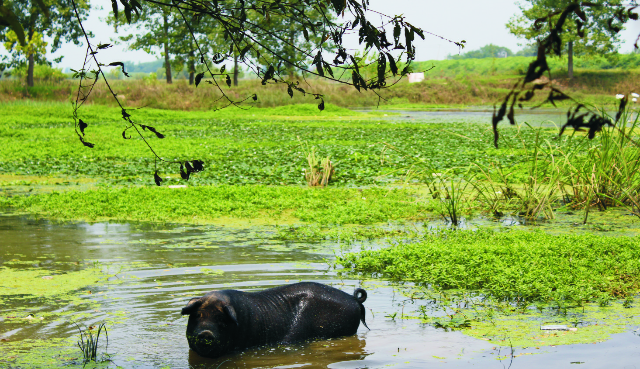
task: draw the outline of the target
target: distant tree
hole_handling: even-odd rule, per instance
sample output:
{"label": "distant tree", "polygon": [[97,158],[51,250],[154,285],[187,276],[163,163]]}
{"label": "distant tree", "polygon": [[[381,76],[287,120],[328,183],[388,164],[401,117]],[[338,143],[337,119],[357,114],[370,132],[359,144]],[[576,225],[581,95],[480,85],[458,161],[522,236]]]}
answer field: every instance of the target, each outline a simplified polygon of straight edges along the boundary
{"label": "distant tree", "polygon": [[[179,13],[169,7],[163,7],[151,4],[143,9],[130,25],[125,17],[116,18],[114,13],[107,22],[114,25],[120,34],[130,32],[126,35],[120,36],[118,40],[129,43],[130,50],[140,50],[163,57],[166,82],[170,85],[173,81],[173,71],[179,72],[184,66],[184,58],[174,58],[182,51],[187,48],[183,43],[189,43],[190,37],[188,30],[181,22]],[[193,52],[193,48],[189,49]]]}
{"label": "distant tree", "polygon": [[[309,32],[303,24],[292,18],[275,15],[266,18],[256,14],[257,24],[262,29],[263,44],[272,50],[271,54],[258,59],[259,64],[263,66],[267,66],[280,63],[291,81],[294,78],[297,64],[304,62],[307,58],[303,50],[307,50],[321,44],[324,52],[332,53],[336,50],[335,45],[325,42],[328,39],[330,30],[321,26],[314,32]],[[322,23],[323,18],[323,14],[317,10],[311,9],[306,15],[311,23]],[[330,13],[325,13],[326,21],[331,22],[335,21],[334,16]]]}
{"label": "distant tree", "polygon": [[[561,38],[562,44],[566,44],[566,49],[562,50],[568,55],[568,77],[573,79],[573,54],[598,55],[603,55],[614,52],[620,44],[619,31],[628,18],[625,14],[618,14],[619,6],[623,4],[622,0],[595,0],[589,3],[596,5],[582,7],[579,14],[572,13],[566,20]],[[515,35],[535,42],[549,35],[565,8],[576,3],[570,0],[528,0],[519,3],[522,14],[513,17],[507,24],[507,28]],[[539,21],[542,17],[545,21]]]}
{"label": "distant tree", "polygon": [[527,45],[521,50],[520,50],[514,54],[514,56],[518,56],[533,57],[537,56],[538,49],[538,45],[532,44],[528,45]]}
{"label": "distant tree", "polygon": [[513,52],[509,49],[505,47],[499,46],[493,44],[489,44],[484,46],[479,49],[466,52],[460,55],[449,55],[448,59],[459,59],[482,58],[493,58],[507,56],[513,56]]}
{"label": "distant tree", "polygon": [[[3,65],[11,67],[16,67],[27,64],[27,85],[31,87],[34,85],[33,72],[36,63],[48,63],[46,56],[46,46],[50,46],[53,53],[64,43],[69,42],[79,44],[83,34],[77,21],[72,5],[69,0],[0,0],[0,42],[3,42],[10,55],[3,58]],[[89,8],[88,0],[73,0],[77,6],[78,12],[81,19],[86,19]],[[53,40],[49,43],[44,42],[44,37],[48,37]],[[54,61],[60,61],[61,57]]]}

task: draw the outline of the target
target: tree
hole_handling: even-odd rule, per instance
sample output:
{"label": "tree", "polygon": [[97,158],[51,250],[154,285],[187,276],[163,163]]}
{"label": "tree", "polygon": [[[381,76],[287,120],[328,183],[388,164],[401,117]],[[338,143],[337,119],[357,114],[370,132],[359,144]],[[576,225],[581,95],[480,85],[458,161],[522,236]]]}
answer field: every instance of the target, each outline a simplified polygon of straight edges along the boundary
{"label": "tree", "polygon": [[108,19],[108,23],[113,24],[122,33],[123,26],[128,30],[132,28],[138,30],[137,34],[132,33],[118,38],[125,42],[133,41],[128,45],[131,50],[142,50],[148,53],[153,54],[159,53],[164,59],[165,74],[167,83],[171,84],[173,80],[173,76],[172,69],[179,72],[183,66],[183,60],[172,60],[172,55],[175,56],[177,52],[179,42],[189,41],[189,35],[185,27],[180,27],[181,22],[178,21],[179,14],[167,7],[162,7],[152,4],[143,9],[135,19],[134,23],[127,27],[127,19],[121,17],[118,20],[114,15]]}
{"label": "tree", "polygon": [[503,47],[491,44],[489,44],[484,46],[477,50],[469,51],[461,55],[449,55],[447,59],[459,59],[482,58],[492,58],[513,56],[514,55],[512,51],[506,47]]}
{"label": "tree", "polygon": [[[492,118],[492,124],[494,135],[494,147],[498,147],[499,134],[498,125],[505,117],[512,125],[516,125],[514,110],[516,104],[522,109],[524,104],[532,100],[539,91],[548,91],[547,98],[544,102],[533,107],[538,107],[546,103],[556,106],[555,101],[569,101],[572,105],[567,112],[567,121],[560,129],[559,136],[569,127],[575,130],[588,130],[588,138],[593,139],[605,126],[611,127],[624,137],[628,134],[617,125],[624,114],[628,101],[628,97],[623,97],[620,101],[615,119],[610,118],[599,111],[579,102],[559,89],[551,82],[550,70],[547,60],[547,54],[560,56],[564,49],[563,39],[568,39],[567,34],[573,31],[581,38],[586,37],[586,33],[583,29],[589,20],[587,14],[592,13],[593,9],[600,10],[602,14],[609,13],[610,17],[603,19],[606,31],[615,34],[622,30],[622,25],[630,20],[639,20],[639,15],[633,11],[637,6],[624,4],[612,5],[608,3],[602,4],[587,2],[574,2],[561,9],[547,13],[534,21],[534,28],[540,29],[547,23],[549,32],[538,39],[538,47],[536,59],[530,63],[525,76],[518,81],[504,98],[499,108],[495,107]],[[549,74],[549,80],[545,82],[539,80],[545,72]],[[636,40],[635,48],[638,48],[639,36]],[[571,29],[572,21],[576,29]]]}
{"label": "tree", "polygon": [[[335,52],[335,46],[325,42],[325,37],[328,36],[329,30],[322,28],[310,34],[301,23],[292,18],[275,15],[265,18],[261,17],[257,15],[256,23],[265,31],[262,36],[264,40],[263,44],[269,47],[273,53],[270,58],[266,58],[259,59],[261,66],[267,66],[273,64],[282,63],[288,77],[293,80],[296,70],[295,65],[302,62],[306,59],[304,53],[300,50],[306,50],[311,48],[315,45],[322,45],[325,52]],[[305,14],[311,23],[316,23],[321,22],[323,17],[318,11],[313,9]],[[332,14],[327,14],[329,21],[335,21]],[[282,42],[283,38],[287,42]]]}
{"label": "tree", "polygon": [[[4,43],[11,56],[3,58],[6,65],[13,67],[27,64],[27,85],[31,87],[34,85],[33,74],[35,63],[48,63],[45,56],[46,47],[48,43],[44,42],[43,37],[48,37],[53,40],[50,44],[53,53],[65,42],[72,42],[77,45],[83,34],[77,22],[71,3],[67,0],[5,0],[0,2],[0,41]],[[75,0],[77,5],[79,19],[86,19],[89,8],[88,0]]]}
{"label": "tree", "polygon": [[[583,7],[582,13],[568,18],[564,25],[565,32],[562,33],[562,43],[567,45],[565,51],[568,57],[568,77],[573,79],[573,54],[595,55],[602,55],[616,51],[620,42],[620,37],[618,33],[626,19],[624,15],[618,16],[618,6],[622,5],[622,0],[596,0],[591,2],[597,6]],[[519,4],[522,14],[514,17],[507,23],[507,27],[514,35],[534,42],[549,35],[552,29],[552,25],[556,24],[562,14],[562,10],[575,3],[570,0],[528,0]],[[545,18],[542,22],[537,20]]]}

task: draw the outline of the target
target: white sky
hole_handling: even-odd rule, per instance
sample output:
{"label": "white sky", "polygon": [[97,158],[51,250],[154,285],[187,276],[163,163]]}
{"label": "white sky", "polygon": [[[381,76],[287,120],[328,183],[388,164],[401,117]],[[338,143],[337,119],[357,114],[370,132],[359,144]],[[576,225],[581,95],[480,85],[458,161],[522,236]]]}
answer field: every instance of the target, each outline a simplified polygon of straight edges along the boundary
{"label": "white sky", "polygon": [[[511,0],[461,0],[453,1],[437,0],[370,0],[370,8],[388,15],[403,14],[410,23],[425,30],[455,41],[466,40],[466,50],[474,50],[490,43],[507,47],[515,52],[522,48],[518,44],[524,42],[509,33],[505,26],[511,17],[519,12],[518,6]],[[90,0],[94,7],[103,6],[103,10],[93,9],[89,19],[85,24],[86,28],[91,29],[96,36],[92,42],[108,42],[115,37],[113,30],[102,20],[112,8],[109,0]],[[416,44],[417,53],[416,60],[444,59],[450,54],[458,53],[458,48],[452,44],[427,34],[424,42],[418,38]],[[126,46],[122,45],[108,49],[108,53],[102,53],[104,61],[126,61],[143,62],[157,60],[157,56],[147,54],[142,51],[134,51],[126,50]],[[64,54],[64,59],[56,66],[64,68],[76,68],[81,67],[85,49],[68,43],[55,53],[47,55],[49,60]],[[630,23],[622,34],[623,43],[620,52],[629,52],[633,50],[633,44],[640,31],[640,21]],[[0,47],[0,54],[5,53],[4,47]]]}

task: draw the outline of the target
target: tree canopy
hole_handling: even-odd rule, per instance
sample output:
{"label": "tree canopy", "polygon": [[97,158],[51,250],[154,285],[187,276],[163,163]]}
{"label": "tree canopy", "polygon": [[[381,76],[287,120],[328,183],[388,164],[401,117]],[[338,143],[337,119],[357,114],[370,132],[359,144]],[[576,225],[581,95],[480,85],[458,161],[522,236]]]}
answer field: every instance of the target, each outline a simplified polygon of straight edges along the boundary
{"label": "tree canopy", "polygon": [[[619,32],[629,17],[624,13],[618,14],[620,8],[623,4],[622,0],[596,0],[591,2],[589,6],[581,6],[580,14],[568,17],[563,26],[565,32],[560,35],[562,44],[566,46],[564,52],[568,54],[568,66],[571,79],[573,70],[572,59],[574,53],[588,55],[603,55],[614,52],[621,42]],[[516,36],[527,39],[533,44],[537,44],[538,40],[550,35],[554,25],[562,15],[562,10],[573,4],[581,4],[568,0],[528,0],[518,4],[523,13],[513,17],[507,24],[507,28]]]}
{"label": "tree canopy", "polygon": [[493,44],[489,44],[482,47],[477,50],[472,50],[464,53],[460,55],[449,55],[447,59],[469,59],[488,58],[492,58],[513,56],[514,54],[509,48],[495,45]]}
{"label": "tree canopy", "polygon": [[[537,40],[538,49],[536,59],[529,66],[525,76],[517,82],[503,100],[498,109],[495,105],[492,120],[494,136],[494,145],[498,147],[499,134],[497,125],[506,117],[512,125],[516,125],[514,109],[516,105],[521,108],[538,93],[547,91],[547,100],[533,108],[548,103],[556,106],[556,101],[569,101],[573,103],[567,112],[567,121],[561,128],[559,134],[562,135],[566,128],[570,127],[576,130],[588,130],[588,138],[591,139],[606,126],[620,130],[616,125],[623,115],[628,99],[625,95],[621,100],[614,121],[600,112],[577,101],[554,85],[551,79],[550,69],[546,59],[549,54],[559,56],[563,53],[565,44],[576,35],[580,38],[588,36],[585,27],[589,26],[594,13],[603,17],[603,24],[607,31],[617,35],[622,29],[622,25],[630,20],[638,20],[639,16],[634,11],[637,6],[615,3],[601,2],[597,3],[589,2],[572,2],[561,8],[556,8],[534,20],[532,27],[540,32],[540,36]],[[540,79],[546,72],[549,77],[546,82]],[[539,0],[544,4],[556,4],[552,1]]]}
{"label": "tree canopy", "polygon": [[[72,42],[79,45],[80,39],[84,36],[80,28],[71,3],[67,0],[1,0],[0,5],[0,42],[4,42],[6,48],[9,52],[9,56],[3,57],[2,67],[15,67],[27,64],[27,84],[33,87],[33,70],[36,62],[43,63],[48,63],[45,57],[46,46],[51,46],[52,52],[56,51],[64,42]],[[74,0],[77,7],[79,19],[85,20],[88,14],[89,4],[87,0]],[[48,44],[42,37],[50,37],[52,42]]]}

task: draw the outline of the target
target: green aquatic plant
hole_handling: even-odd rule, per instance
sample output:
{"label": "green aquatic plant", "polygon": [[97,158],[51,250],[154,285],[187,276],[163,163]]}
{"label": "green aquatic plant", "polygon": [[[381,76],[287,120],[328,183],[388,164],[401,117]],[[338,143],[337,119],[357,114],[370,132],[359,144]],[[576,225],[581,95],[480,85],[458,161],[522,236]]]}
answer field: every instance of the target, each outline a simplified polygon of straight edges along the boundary
{"label": "green aquatic plant", "polygon": [[439,197],[439,211],[443,218],[447,221],[454,227],[456,227],[460,225],[462,213],[469,202],[467,189],[470,183],[461,176],[463,178],[457,178],[449,175],[449,171],[445,173],[433,173],[433,175],[436,179],[437,193]]}
{"label": "green aquatic plant", "polygon": [[365,276],[377,276],[398,281],[410,281],[442,291],[452,290],[471,291],[495,300],[509,302],[522,308],[538,302],[546,303],[564,301],[579,305],[589,301],[596,301],[624,298],[640,292],[640,241],[632,237],[616,237],[587,234],[577,235],[551,235],[540,232],[515,231],[501,232],[481,229],[477,231],[442,231],[424,235],[422,239],[411,242],[397,242],[395,246],[374,250],[365,250],[355,253],[347,253],[338,257],[336,263],[347,269],[342,273],[354,273]]}
{"label": "green aquatic plant", "polygon": [[[77,343],[77,345],[82,352],[83,358],[83,363],[86,364],[92,361],[94,362],[98,362],[98,355],[100,336],[103,332],[105,337],[104,354],[105,358],[101,361],[109,361],[107,352],[108,348],[108,332],[105,324],[101,323],[96,327],[94,326],[86,327],[82,330],[79,325],[74,323],[79,331],[80,339]],[[94,336],[93,331],[97,328]]]}
{"label": "green aquatic plant", "polygon": [[[627,107],[619,119],[616,127],[605,127],[599,135],[592,141],[583,136],[573,135],[567,139],[566,149],[554,151],[553,163],[561,174],[561,187],[573,208],[581,208],[585,211],[583,223],[587,222],[590,208],[595,207],[601,210],[605,210],[613,206],[626,206],[636,215],[640,217],[640,145],[637,141],[638,127],[639,122],[637,109]],[[603,117],[614,120],[608,114],[606,110],[602,109],[601,113]]]}
{"label": "green aquatic plant", "polygon": [[310,187],[323,187],[327,186],[335,171],[335,169],[329,157],[322,158],[316,155],[315,147],[307,148],[307,151],[306,159],[309,166],[305,170],[304,176],[307,183]]}
{"label": "green aquatic plant", "polygon": [[[203,186],[173,189],[149,187],[111,188],[101,188],[85,191],[56,192],[25,197],[0,198],[0,205],[6,205],[55,218],[96,220],[115,219],[123,220],[168,221],[195,223],[227,222],[231,219],[252,219],[279,224],[302,222],[312,222],[324,225],[333,224],[370,224],[408,218],[420,219],[431,206],[428,202],[416,201],[414,190],[404,189],[369,188],[365,189],[343,188],[328,188],[318,189],[289,186],[256,186]],[[194,202],[194,197],[200,201]]]}

